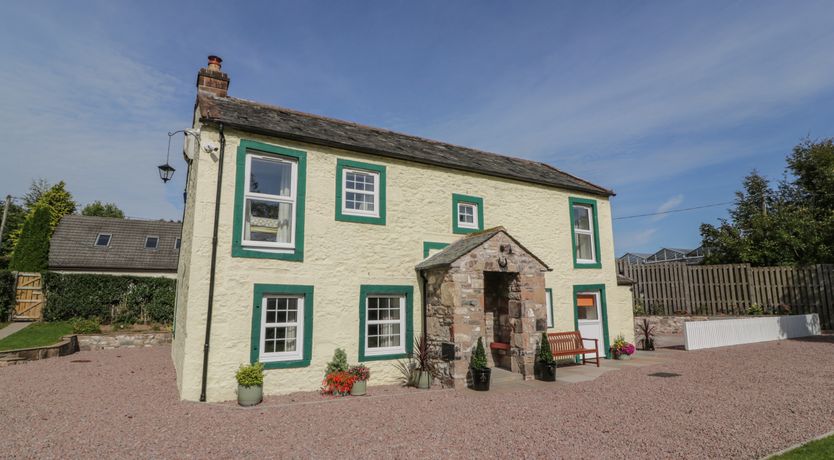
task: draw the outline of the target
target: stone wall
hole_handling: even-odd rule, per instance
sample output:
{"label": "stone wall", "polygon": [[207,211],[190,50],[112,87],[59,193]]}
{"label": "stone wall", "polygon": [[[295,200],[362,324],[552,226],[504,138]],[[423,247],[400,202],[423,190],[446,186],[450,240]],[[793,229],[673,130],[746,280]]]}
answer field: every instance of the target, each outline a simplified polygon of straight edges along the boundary
{"label": "stone wall", "polygon": [[744,318],[749,316],[717,316],[713,317],[707,316],[634,316],[634,329],[635,337],[638,338],[641,336],[639,326],[646,317],[651,324],[655,326],[655,335],[683,335],[684,322],[689,321],[701,321],[727,319],[740,318]]}
{"label": "stone wall", "polygon": [[[509,364],[512,371],[520,374],[525,379],[533,379],[533,361],[537,335],[546,329],[544,274],[545,267],[502,231],[457,260],[446,269],[435,269],[427,272],[427,332],[430,345],[439,350],[443,343],[453,342],[456,351],[454,360],[437,362],[442,383],[448,386],[465,386],[469,360],[479,337],[483,339],[491,366],[497,361],[501,364]],[[494,340],[492,320],[493,316],[485,313],[485,291],[484,272],[502,272],[508,274],[508,282],[498,285],[508,288],[506,295],[508,321],[512,332],[509,336],[510,351],[490,351],[490,344]]]}
{"label": "stone wall", "polygon": [[142,333],[126,333],[108,334],[78,335],[78,341],[79,349],[83,351],[123,348],[140,348],[172,343],[172,334],[169,332],[144,332]]}

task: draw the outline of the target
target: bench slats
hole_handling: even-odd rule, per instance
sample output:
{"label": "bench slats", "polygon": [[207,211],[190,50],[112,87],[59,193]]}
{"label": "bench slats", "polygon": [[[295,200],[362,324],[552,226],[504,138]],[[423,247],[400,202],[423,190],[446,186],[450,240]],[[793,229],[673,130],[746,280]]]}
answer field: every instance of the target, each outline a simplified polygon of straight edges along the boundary
{"label": "bench slats", "polygon": [[593,338],[597,348],[589,348],[584,345],[581,335],[578,331],[569,331],[567,332],[557,332],[547,334],[547,339],[550,345],[552,353],[554,357],[572,355],[582,355],[583,365],[587,360],[584,354],[591,353],[596,353],[596,364],[599,368],[599,354],[597,340]]}

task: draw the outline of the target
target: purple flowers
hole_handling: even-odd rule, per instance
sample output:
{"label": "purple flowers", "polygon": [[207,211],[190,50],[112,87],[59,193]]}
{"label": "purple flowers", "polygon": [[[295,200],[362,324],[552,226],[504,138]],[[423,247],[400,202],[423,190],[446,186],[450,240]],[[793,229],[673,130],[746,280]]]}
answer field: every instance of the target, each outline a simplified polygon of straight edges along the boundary
{"label": "purple flowers", "polygon": [[620,355],[632,355],[636,349],[634,345],[626,341],[622,335],[618,335],[613,344],[610,348],[610,351],[617,357]]}

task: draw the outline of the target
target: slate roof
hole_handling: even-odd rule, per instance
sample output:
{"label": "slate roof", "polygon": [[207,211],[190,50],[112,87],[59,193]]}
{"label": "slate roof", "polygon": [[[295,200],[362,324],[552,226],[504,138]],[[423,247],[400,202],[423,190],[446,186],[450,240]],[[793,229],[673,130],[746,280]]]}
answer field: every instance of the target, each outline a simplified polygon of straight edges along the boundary
{"label": "slate roof", "polygon": [[544,163],[486,152],[382,129],[296,111],[280,107],[229,97],[220,97],[204,92],[198,92],[198,101],[202,122],[222,123],[226,126],[246,131],[303,142],[472,172],[605,196],[613,196],[614,192],[564,172]]}
{"label": "slate roof", "polygon": [[[176,272],[178,263],[178,251],[174,246],[181,233],[181,223],[174,222],[66,215],[59,223],[51,239],[49,255],[49,268],[53,270],[130,271]],[[112,234],[108,248],[94,246],[99,233],[107,233]],[[159,240],[158,249],[145,249],[145,236],[158,236]]]}
{"label": "slate roof", "polygon": [[422,270],[449,265],[487,241],[497,234],[503,232],[521,248],[548,270],[552,270],[545,263],[522,245],[517,240],[507,233],[505,229],[501,226],[468,235],[454,242],[420,263],[416,267],[417,271]]}

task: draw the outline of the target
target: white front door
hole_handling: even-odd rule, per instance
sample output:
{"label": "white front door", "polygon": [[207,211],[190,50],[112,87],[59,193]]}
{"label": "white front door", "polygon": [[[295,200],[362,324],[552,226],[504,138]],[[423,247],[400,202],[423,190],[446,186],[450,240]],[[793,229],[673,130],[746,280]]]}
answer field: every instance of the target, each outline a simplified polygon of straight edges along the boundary
{"label": "white front door", "polygon": [[[601,357],[605,357],[603,333],[603,326],[600,297],[600,292],[578,292],[576,297],[578,328],[582,338],[594,339],[598,340],[599,353]],[[583,342],[583,345],[588,348],[593,348],[595,342],[588,340]],[[587,354],[588,358],[596,357],[596,354]]]}

